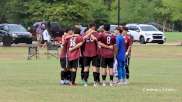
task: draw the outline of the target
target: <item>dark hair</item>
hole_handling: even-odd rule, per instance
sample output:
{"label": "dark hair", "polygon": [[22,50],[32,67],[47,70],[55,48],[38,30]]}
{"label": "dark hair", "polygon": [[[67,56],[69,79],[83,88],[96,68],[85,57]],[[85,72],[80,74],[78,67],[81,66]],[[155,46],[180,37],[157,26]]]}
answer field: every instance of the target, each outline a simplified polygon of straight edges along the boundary
{"label": "dark hair", "polygon": [[125,26],[121,28],[125,31],[128,31],[128,27]]}
{"label": "dark hair", "polygon": [[96,27],[96,24],[94,23],[90,23],[88,26],[89,28],[94,27]]}
{"label": "dark hair", "polygon": [[104,29],[105,31],[109,31],[110,29],[110,24],[104,24],[103,30]]}
{"label": "dark hair", "polygon": [[76,27],[73,29],[73,32],[76,34],[80,34],[81,31],[80,28]]}
{"label": "dark hair", "polygon": [[123,31],[121,27],[116,27],[116,30],[120,31],[118,32],[120,33],[124,32]]}
{"label": "dark hair", "polygon": [[74,29],[70,27],[68,28],[66,28],[65,32],[67,33],[72,30]]}
{"label": "dark hair", "polygon": [[84,31],[84,33],[88,31],[89,28],[87,27]]}

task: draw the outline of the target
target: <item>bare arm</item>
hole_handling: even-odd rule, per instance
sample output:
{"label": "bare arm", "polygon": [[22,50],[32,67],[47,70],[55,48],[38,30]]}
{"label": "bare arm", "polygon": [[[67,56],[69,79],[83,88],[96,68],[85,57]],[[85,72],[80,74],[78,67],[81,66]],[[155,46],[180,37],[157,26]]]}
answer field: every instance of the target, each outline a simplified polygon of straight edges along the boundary
{"label": "bare arm", "polygon": [[115,47],[112,45],[109,46],[99,41],[99,43],[98,41],[99,46],[109,49],[113,49]]}
{"label": "bare arm", "polygon": [[69,48],[69,51],[74,51],[76,49],[80,48],[82,46],[83,42],[78,43],[76,46],[72,47],[74,48]]}
{"label": "bare arm", "polygon": [[91,35],[91,38],[95,41],[97,41],[97,38],[93,35]]}
{"label": "bare arm", "polygon": [[84,40],[88,38],[92,33],[91,30],[89,30],[85,33],[87,34],[83,37]]}
{"label": "bare arm", "polygon": [[126,52],[126,56],[128,56],[128,54],[129,54],[131,49],[131,45],[130,45],[127,50]]}

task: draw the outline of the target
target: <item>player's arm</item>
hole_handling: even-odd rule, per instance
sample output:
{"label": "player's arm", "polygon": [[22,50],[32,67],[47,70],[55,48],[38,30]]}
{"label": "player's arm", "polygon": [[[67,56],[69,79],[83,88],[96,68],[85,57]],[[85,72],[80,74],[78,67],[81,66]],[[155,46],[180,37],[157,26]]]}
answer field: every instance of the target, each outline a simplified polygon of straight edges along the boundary
{"label": "player's arm", "polygon": [[97,41],[97,38],[93,35],[91,35],[91,38],[95,41]]}
{"label": "player's arm", "polygon": [[69,51],[72,51],[79,48],[83,45],[84,42],[82,37],[78,37],[77,40],[79,41],[76,41],[80,43],[77,43],[74,47],[70,48],[69,47]]}
{"label": "player's arm", "polygon": [[86,33],[84,37],[83,38],[84,40],[91,36],[95,31],[94,31],[90,29],[86,32]]}
{"label": "player's arm", "polygon": [[100,41],[98,42],[99,46],[109,49],[113,49],[115,47],[112,45],[109,46],[105,44]]}
{"label": "player's arm", "polygon": [[126,56],[128,56],[128,54],[129,54],[131,50],[132,44],[133,43],[131,37],[129,41],[129,46],[126,52]]}
{"label": "player's arm", "polygon": [[77,45],[71,48],[69,48],[69,51],[74,51],[76,49],[80,48],[82,46],[83,42],[84,41],[81,42],[77,44],[75,44]]}
{"label": "player's arm", "polygon": [[85,37],[84,35],[83,38],[84,40],[88,38],[92,33],[91,34],[91,30],[89,30],[85,33]]}

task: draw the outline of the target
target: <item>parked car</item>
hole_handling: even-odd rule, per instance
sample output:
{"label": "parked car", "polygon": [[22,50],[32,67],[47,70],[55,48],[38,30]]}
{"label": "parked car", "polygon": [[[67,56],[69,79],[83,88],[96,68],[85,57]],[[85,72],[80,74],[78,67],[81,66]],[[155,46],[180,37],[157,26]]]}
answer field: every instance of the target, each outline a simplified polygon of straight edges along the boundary
{"label": "parked car", "polygon": [[150,43],[154,43],[163,44],[166,40],[165,34],[157,29],[157,28],[152,25],[144,24],[127,24],[126,27],[128,27],[129,33],[133,36],[133,40],[136,41],[138,41],[142,44]]}
{"label": "parked car", "polygon": [[16,43],[14,44],[23,43],[31,44],[32,42],[32,34],[25,29],[22,25],[18,24],[0,24],[0,42],[3,42],[3,46],[11,46],[11,44]]}
{"label": "parked car", "polygon": [[119,26],[117,25],[110,25],[110,32],[114,33],[115,29]]}

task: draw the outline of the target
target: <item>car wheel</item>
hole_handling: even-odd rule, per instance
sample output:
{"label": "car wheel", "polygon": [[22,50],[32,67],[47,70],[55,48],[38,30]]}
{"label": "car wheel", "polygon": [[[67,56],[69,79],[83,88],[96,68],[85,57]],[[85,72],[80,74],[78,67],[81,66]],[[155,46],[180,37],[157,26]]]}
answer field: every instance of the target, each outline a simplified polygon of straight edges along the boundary
{"label": "car wheel", "polygon": [[164,44],[164,41],[160,41],[160,42],[157,43],[159,44]]}
{"label": "car wheel", "polygon": [[146,44],[145,39],[142,35],[140,38],[140,43],[142,44]]}
{"label": "car wheel", "polygon": [[2,40],[3,44],[3,46],[11,46],[12,42],[12,37],[10,36],[4,36]]}

